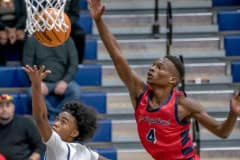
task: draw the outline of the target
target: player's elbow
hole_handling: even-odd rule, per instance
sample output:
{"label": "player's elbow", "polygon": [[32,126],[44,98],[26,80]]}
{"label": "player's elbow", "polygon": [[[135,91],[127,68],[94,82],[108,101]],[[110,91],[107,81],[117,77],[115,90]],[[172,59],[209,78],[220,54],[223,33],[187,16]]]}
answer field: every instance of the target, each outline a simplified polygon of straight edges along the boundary
{"label": "player's elbow", "polygon": [[227,135],[222,135],[221,138],[223,139],[227,139],[229,136],[229,134],[225,134]]}
{"label": "player's elbow", "polygon": [[218,135],[217,133],[218,137],[219,137],[223,139],[227,139],[230,135],[230,133],[219,133]]}

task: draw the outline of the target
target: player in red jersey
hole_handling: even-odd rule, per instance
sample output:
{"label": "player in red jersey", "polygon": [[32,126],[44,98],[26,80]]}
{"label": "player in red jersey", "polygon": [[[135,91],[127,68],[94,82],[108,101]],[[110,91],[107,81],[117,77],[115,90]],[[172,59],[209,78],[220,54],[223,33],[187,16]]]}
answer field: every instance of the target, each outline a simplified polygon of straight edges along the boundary
{"label": "player in red jersey", "polygon": [[137,106],[135,109],[135,116],[138,128],[139,137],[142,143],[145,148],[155,159],[160,160],[181,160],[188,160],[186,159],[192,160],[195,156],[194,160],[199,159],[193,149],[193,145],[191,137],[189,133],[190,127],[190,122],[185,120],[180,120],[178,115],[177,115],[179,107],[178,105],[178,101],[180,97],[184,97],[183,93],[176,90],[172,90],[164,101],[156,105],[156,107],[151,107],[151,101],[153,97],[153,90],[149,85],[142,94],[137,101]]}
{"label": "player in red jersey", "polygon": [[189,133],[190,125],[190,119],[194,118],[210,131],[221,138],[227,138],[233,129],[238,116],[240,113],[240,93],[238,92],[230,99],[230,111],[225,121],[221,123],[217,121],[206,112],[204,110],[202,105],[192,99],[185,97],[183,93],[175,89],[178,84],[184,77],[184,68],[182,63],[175,57],[171,56],[167,56],[161,59],[157,59],[152,65],[149,70],[147,78],[147,84],[145,84],[131,68],[123,57],[122,52],[115,38],[111,33],[102,18],[105,8],[101,2],[101,0],[88,0],[91,15],[95,21],[97,27],[101,38],[108,52],[111,57],[119,76],[128,89],[135,112],[135,117],[141,142],[145,148],[155,160],[197,160],[199,159],[197,155],[194,151],[191,137]]}

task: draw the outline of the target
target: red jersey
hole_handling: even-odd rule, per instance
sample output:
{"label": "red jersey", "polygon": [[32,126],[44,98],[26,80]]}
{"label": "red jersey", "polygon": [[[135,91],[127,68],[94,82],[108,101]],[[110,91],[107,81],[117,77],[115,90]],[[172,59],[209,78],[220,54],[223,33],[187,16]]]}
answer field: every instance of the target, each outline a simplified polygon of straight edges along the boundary
{"label": "red jersey", "polygon": [[194,150],[191,136],[189,132],[190,130],[190,122],[183,122],[179,120],[178,115],[178,97],[183,94],[182,92],[175,90],[169,95],[168,99],[155,109],[151,109],[147,106],[150,98],[151,100],[152,90],[149,86],[139,98],[137,107],[135,113],[135,117],[137,125],[139,137],[144,147],[151,155],[155,160],[197,160],[199,159]]}

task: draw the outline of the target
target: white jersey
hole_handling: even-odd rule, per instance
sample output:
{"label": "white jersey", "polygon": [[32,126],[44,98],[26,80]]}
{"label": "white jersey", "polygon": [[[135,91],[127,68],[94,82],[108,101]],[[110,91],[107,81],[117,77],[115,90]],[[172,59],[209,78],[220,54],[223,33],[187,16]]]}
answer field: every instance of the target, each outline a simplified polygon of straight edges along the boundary
{"label": "white jersey", "polygon": [[62,140],[58,134],[54,131],[52,131],[52,134],[48,141],[45,143],[47,148],[46,150],[45,157],[46,160],[98,160],[99,156],[99,154],[89,149],[85,146],[80,144],[81,143],[69,143],[62,141]]}

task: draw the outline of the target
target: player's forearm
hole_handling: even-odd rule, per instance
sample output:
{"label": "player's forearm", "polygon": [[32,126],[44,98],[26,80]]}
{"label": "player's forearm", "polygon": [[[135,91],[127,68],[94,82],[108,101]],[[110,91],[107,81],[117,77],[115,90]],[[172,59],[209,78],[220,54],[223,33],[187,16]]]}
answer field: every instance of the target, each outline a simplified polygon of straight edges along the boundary
{"label": "player's forearm", "polygon": [[121,50],[116,39],[113,35],[109,30],[105,23],[103,21],[101,17],[97,22],[96,20],[96,25],[99,31],[100,36],[108,52],[112,59],[118,73],[118,74],[123,81],[124,82],[130,81],[129,80],[131,74],[131,70],[126,59],[123,56],[121,52]]}
{"label": "player's forearm", "polygon": [[218,129],[218,133],[221,138],[227,138],[231,133],[234,128],[237,118],[237,115],[234,113],[230,111],[226,120],[220,125]]}
{"label": "player's forearm", "polygon": [[47,111],[46,106],[44,102],[44,98],[41,92],[41,83],[39,84],[35,84],[33,81],[32,86],[32,110],[33,116],[37,122],[38,123],[39,121],[46,120],[47,118]]}
{"label": "player's forearm", "polygon": [[110,31],[107,26],[104,22],[102,18],[101,17],[98,21],[94,21],[96,22],[96,25],[99,31],[99,34],[108,52],[113,59],[114,60],[119,57],[121,57],[121,51],[116,39]]}

